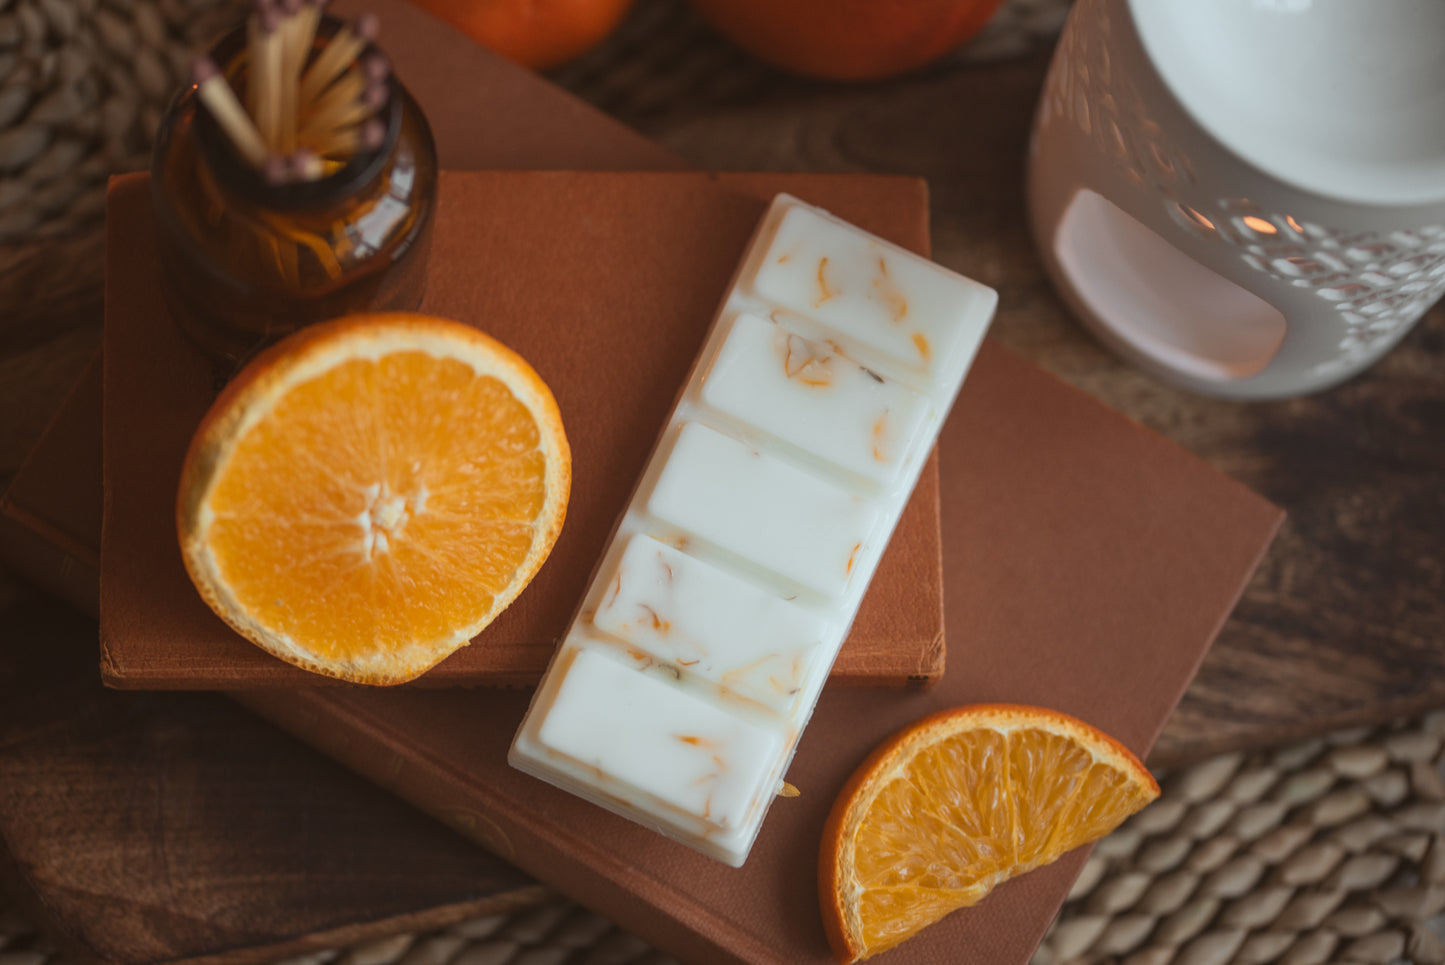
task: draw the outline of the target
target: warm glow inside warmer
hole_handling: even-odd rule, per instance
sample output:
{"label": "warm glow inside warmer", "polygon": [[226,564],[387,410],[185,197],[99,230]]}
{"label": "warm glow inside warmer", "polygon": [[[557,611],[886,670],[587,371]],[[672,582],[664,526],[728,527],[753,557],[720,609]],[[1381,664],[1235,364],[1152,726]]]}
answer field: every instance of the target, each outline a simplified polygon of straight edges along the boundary
{"label": "warm glow inside warmer", "polygon": [[1214,222],[1199,212],[1187,206],[1181,206],[1180,209],[1186,216],[1208,231],[1212,231],[1216,229]]}
{"label": "warm glow inside warmer", "polygon": [[[1070,202],[1053,241],[1060,267],[1083,307],[1098,323],[1137,352],[1166,367],[1204,380],[1227,381],[1255,375],[1270,362],[1283,340],[1287,322],[1276,308],[1185,255],[1166,240],[1094,191],[1082,190]],[[1276,231],[1271,223],[1252,216],[1244,219],[1255,230],[1266,233],[1251,221]],[[1189,216],[1208,224],[1203,216],[1186,207]]]}

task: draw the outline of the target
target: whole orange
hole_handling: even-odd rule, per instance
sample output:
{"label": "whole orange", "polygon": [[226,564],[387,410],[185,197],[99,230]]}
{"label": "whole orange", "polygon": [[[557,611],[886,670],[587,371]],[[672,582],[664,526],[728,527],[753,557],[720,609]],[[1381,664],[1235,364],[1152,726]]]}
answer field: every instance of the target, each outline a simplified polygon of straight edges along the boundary
{"label": "whole orange", "polygon": [[915,70],[951,52],[982,28],[1003,0],[690,0],[700,15],[726,36],[761,59],[800,74],[831,80],[868,80],[894,76]]}
{"label": "whole orange", "polygon": [[633,0],[413,0],[417,5],[451,25],[473,40],[524,66],[541,69],[557,66],[586,52],[606,38],[627,13]]}

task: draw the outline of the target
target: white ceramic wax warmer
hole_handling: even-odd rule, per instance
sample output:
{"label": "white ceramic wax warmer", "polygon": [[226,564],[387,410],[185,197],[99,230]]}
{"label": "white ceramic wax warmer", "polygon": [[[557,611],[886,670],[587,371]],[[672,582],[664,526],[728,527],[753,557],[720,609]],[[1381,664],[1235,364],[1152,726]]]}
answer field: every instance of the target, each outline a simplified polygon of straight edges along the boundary
{"label": "white ceramic wax warmer", "polygon": [[1049,71],[1032,136],[1028,189],[1033,230],[1049,272],[1071,306],[1102,341],[1143,368],[1199,392],[1239,398],[1278,398],[1322,389],[1358,373],[1385,354],[1445,290],[1445,0],[1079,0],[1071,13]]}

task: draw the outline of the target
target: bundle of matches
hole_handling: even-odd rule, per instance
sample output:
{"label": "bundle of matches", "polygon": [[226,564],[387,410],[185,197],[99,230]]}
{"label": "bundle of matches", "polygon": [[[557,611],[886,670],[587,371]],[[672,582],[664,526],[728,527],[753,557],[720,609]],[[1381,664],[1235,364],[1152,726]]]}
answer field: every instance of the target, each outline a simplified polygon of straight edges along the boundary
{"label": "bundle of matches", "polygon": [[390,98],[388,62],[378,53],[362,55],[377,35],[377,20],[367,13],[343,25],[320,51],[312,55],[324,0],[258,0],[247,24],[245,107],[214,60],[202,57],[194,64],[193,77],[199,97],[242,159],[274,184],[317,180],[346,163],[354,154],[379,149],[385,137],[385,126],[377,116]]}

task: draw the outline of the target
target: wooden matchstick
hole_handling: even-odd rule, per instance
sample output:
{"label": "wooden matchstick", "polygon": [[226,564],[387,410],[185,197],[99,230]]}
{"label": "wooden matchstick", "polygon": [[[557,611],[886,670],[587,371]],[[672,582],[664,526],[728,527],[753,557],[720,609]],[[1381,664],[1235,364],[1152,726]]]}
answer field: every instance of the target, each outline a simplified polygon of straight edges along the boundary
{"label": "wooden matchstick", "polygon": [[378,113],[385,105],[390,95],[389,87],[385,83],[368,85],[360,98],[351,98],[338,103],[334,108],[311,115],[298,134],[298,141],[309,144],[332,130],[356,125]]}
{"label": "wooden matchstick", "polygon": [[299,103],[304,109],[339,76],[348,69],[366,47],[376,36],[378,24],[375,15],[369,13],[361,15],[352,25],[344,25],[321,52],[303,76],[299,94]]}
{"label": "wooden matchstick", "polygon": [[254,17],[255,29],[250,50],[251,59],[249,81],[256,91],[253,112],[259,133],[269,149],[275,151],[280,149],[282,113],[282,89],[284,82],[282,71],[281,12],[277,7],[267,4],[258,7]]}
{"label": "wooden matchstick", "polygon": [[315,34],[323,12],[324,0],[300,0],[300,8],[294,19],[296,25],[294,42],[300,51],[300,68],[304,68],[314,42]]}
{"label": "wooden matchstick", "polygon": [[327,157],[351,156],[360,153],[375,151],[385,142],[386,126],[375,117],[360,125],[327,131],[317,137],[309,146],[318,154]]}
{"label": "wooden matchstick", "polygon": [[301,117],[301,130],[314,132],[319,127],[335,126],[331,119],[350,104],[354,103],[365,93],[366,81],[360,70],[350,70],[317,98],[306,106]]}
{"label": "wooden matchstick", "polygon": [[216,64],[208,58],[200,58],[195,63],[192,71],[198,97],[245,161],[259,169],[267,158],[267,149],[260,134]]}
{"label": "wooden matchstick", "polygon": [[258,14],[254,10],[246,21],[247,45],[247,81],[244,92],[246,108],[253,121],[257,115],[257,111],[259,100],[259,88],[255,78],[255,60],[260,30]]}
{"label": "wooden matchstick", "polygon": [[302,0],[281,0],[280,6],[282,17],[279,27],[281,45],[279,128],[277,149],[286,155],[296,149],[296,136],[298,124],[298,86],[301,69],[306,52],[302,49],[301,22]]}

